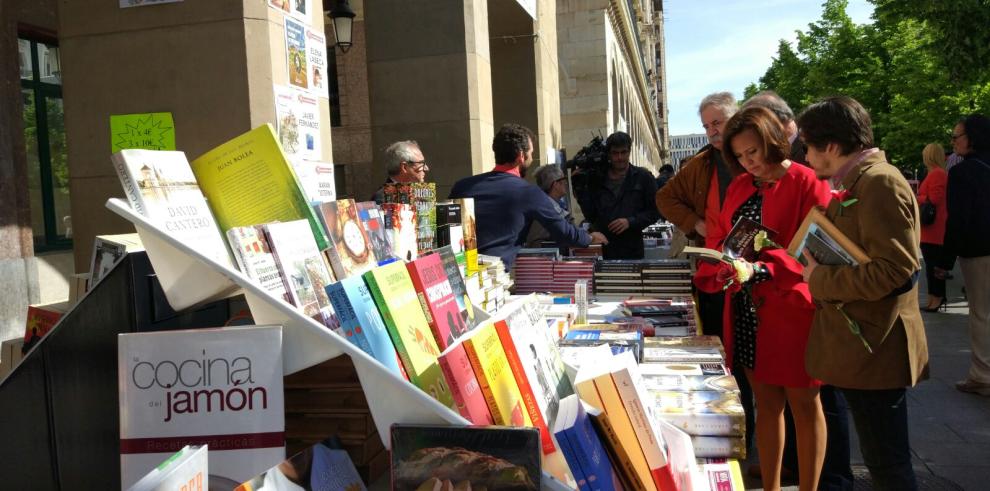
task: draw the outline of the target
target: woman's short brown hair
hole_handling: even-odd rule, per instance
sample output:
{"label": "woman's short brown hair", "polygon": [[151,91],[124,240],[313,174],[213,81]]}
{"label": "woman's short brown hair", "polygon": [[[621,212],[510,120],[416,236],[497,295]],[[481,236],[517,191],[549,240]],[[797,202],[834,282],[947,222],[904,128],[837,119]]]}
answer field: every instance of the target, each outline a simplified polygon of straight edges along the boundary
{"label": "woman's short brown hair", "polygon": [[739,111],[726,123],[723,138],[723,156],[727,164],[741,173],[745,171],[734,154],[731,143],[733,138],[748,129],[754,130],[763,143],[765,156],[768,162],[781,163],[790,156],[790,143],[782,125],[777,117],[769,110],[763,107],[752,106]]}

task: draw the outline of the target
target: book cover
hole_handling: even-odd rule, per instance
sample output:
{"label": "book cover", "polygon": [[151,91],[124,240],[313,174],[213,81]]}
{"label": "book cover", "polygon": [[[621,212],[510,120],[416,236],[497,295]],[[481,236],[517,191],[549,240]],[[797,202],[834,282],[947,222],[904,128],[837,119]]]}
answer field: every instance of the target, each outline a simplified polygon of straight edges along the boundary
{"label": "book cover", "polygon": [[362,276],[354,276],[326,286],[327,294],[337,315],[344,337],[381,363],[396,375],[402,376],[397,353],[369,289]]}
{"label": "book cover", "polygon": [[385,219],[385,229],[392,245],[393,256],[409,262],[418,256],[416,228],[416,210],[411,204],[393,203],[382,203],[382,208]]}
{"label": "book cover", "polygon": [[263,226],[265,237],[273,253],[291,303],[308,316],[332,329],[336,329],[338,325],[332,306],[324,288],[334,280],[326,267],[306,220],[296,220],[282,223],[268,223]]}
{"label": "book cover", "polygon": [[437,200],[436,189],[436,184],[431,182],[414,182],[410,184],[415,206],[417,222],[416,226],[417,234],[417,238],[418,254],[424,254],[433,250],[436,246],[435,242],[437,225],[436,220],[436,204]]}
{"label": "book cover", "polygon": [[700,464],[700,469],[701,481],[707,489],[722,491],[745,491],[745,486],[740,467],[738,461],[720,459],[722,462],[708,462]]}
{"label": "book cover", "polygon": [[206,445],[187,445],[152,470],[131,487],[128,491],[171,491],[175,490],[194,491],[201,491],[208,488],[209,467],[208,462],[208,450]]}
{"label": "book cover", "polygon": [[360,220],[354,200],[342,199],[336,201],[321,203],[313,208],[318,210],[318,217],[326,232],[333,251],[328,251],[332,258],[330,262],[336,276],[341,279],[361,274],[376,266],[378,261],[371,246],[370,240]]}
{"label": "book cover", "polygon": [[[654,478],[653,469],[647,459],[646,452],[651,450],[641,448],[633,423],[625,407],[611,376],[612,352],[606,347],[598,347],[595,351],[588,354],[577,373],[574,382],[575,389],[580,398],[606,415],[614,431],[619,444],[629,455],[636,478],[642,483],[647,490],[659,490],[666,491],[666,488],[659,488]],[[655,455],[657,451],[651,451]]]}
{"label": "book cover", "polygon": [[586,412],[583,404],[577,395],[572,394],[560,402],[560,418],[554,423],[553,434],[561,444],[562,451],[572,472],[575,476],[579,489],[583,491],[620,491],[625,489],[613,467],[612,463]]}
{"label": "book cover", "polygon": [[386,182],[383,187],[384,203],[397,203],[415,205],[415,197],[413,193],[411,183]]}
{"label": "book cover", "polygon": [[520,392],[494,325],[490,322],[485,322],[473,331],[464,341],[464,346],[496,425],[511,426],[534,426],[526,409]]}
{"label": "book cover", "polygon": [[817,208],[812,208],[806,216],[787,248],[789,254],[806,267],[807,263],[801,252],[807,249],[820,264],[827,265],[854,265],[868,263],[870,259],[861,248],[844,234],[822,213]]}
{"label": "book cover", "polygon": [[430,328],[405,265],[401,262],[393,262],[366,272],[363,276],[373,297],[410,381],[418,387],[446,406],[454,408],[454,403],[437,361],[440,351],[431,333]]}
{"label": "book cover", "polygon": [[263,226],[257,225],[245,227],[235,227],[227,231],[228,241],[240,271],[260,285],[264,289],[277,298],[288,300],[285,282],[281,275],[270,247],[265,237]]}
{"label": "book cover", "polygon": [[440,356],[438,361],[459,413],[473,424],[478,425],[493,425],[494,421],[463,344],[463,338],[446,349]]}
{"label": "book cover", "polygon": [[222,231],[232,228],[279,221],[286,222],[301,219],[307,220],[319,250],[327,249],[328,242],[292,167],[279,145],[271,125],[264,124],[213,149],[191,162],[192,169]]}
{"label": "book cover", "polygon": [[380,207],[373,201],[361,202],[356,204],[359,217],[370,240],[371,246],[377,260],[381,262],[393,256],[391,242],[386,230],[383,213]]}
{"label": "book cover", "polygon": [[94,285],[113,268],[120,259],[130,252],[136,252],[145,250],[138,233],[107,235],[100,235],[95,238],[90,264],[90,285]]}
{"label": "book cover", "polygon": [[366,490],[363,482],[347,452],[339,447],[339,440],[332,437],[299,452],[266,471],[239,485],[234,491],[364,491]]}
{"label": "book cover", "polygon": [[429,253],[420,257],[413,261],[406,264],[407,269],[433,334],[440,349],[444,350],[468,330],[464,322],[453,290],[449,281],[440,254]]}
{"label": "book cover", "polygon": [[212,482],[232,481],[234,485],[256,475],[284,457],[284,419],[281,326],[252,326],[212,329],[167,331],[118,335],[121,478],[122,487],[127,488],[169,456],[186,445],[209,445],[209,466]]}
{"label": "book cover", "polygon": [[530,295],[499,312],[494,324],[513,375],[517,383],[530,419],[541,432],[544,452],[549,454],[556,450],[549,428],[556,420],[561,400],[575,393],[566,375],[556,342],[545,321],[542,310],[534,294]]}
{"label": "book cover", "polygon": [[182,242],[195,248],[204,255],[225,266],[232,266],[231,260],[215,214],[204,198],[206,192],[202,187],[202,183],[193,171],[183,152],[128,149],[112,154],[111,159],[132,208],[157,226]]}
{"label": "book cover", "polygon": [[745,436],[745,416],[738,392],[724,391],[703,391],[683,392],[656,390],[648,390],[655,403],[653,409],[660,417],[691,435],[712,436]]}
{"label": "book cover", "polygon": [[468,295],[465,279],[458,264],[455,256],[451,248],[445,246],[440,248],[436,252],[440,255],[446,274],[447,278],[450,283],[463,320],[467,330],[471,330],[478,324],[471,301]]}
{"label": "book cover", "polygon": [[[68,302],[60,302],[56,303],[39,305],[29,305],[27,311],[23,341],[21,352],[26,355],[59,321],[71,306]],[[0,353],[1,360],[3,353]]]}
{"label": "book cover", "polygon": [[523,428],[420,426],[395,424],[391,431],[391,447],[392,451],[391,470],[392,490],[397,491],[486,489],[490,491],[534,491],[539,489],[541,473],[539,434],[534,428]]}
{"label": "book cover", "polygon": [[467,274],[471,274],[476,273],[479,269],[477,245],[477,234],[474,201],[474,198],[459,198],[452,201],[461,205],[462,231],[464,241],[465,261]]}

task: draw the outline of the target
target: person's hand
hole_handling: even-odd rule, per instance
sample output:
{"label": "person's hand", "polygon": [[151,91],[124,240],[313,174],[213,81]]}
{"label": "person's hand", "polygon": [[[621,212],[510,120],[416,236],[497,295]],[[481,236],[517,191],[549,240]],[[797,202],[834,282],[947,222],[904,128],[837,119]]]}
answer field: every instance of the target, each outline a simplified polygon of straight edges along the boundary
{"label": "person's hand", "polygon": [[600,232],[591,232],[590,234],[591,240],[592,238],[591,244],[608,244],[607,238]]}
{"label": "person's hand", "polygon": [[707,237],[707,230],[706,225],[704,220],[698,220],[695,225],[694,229],[699,235],[703,237]]}
{"label": "person's hand", "polygon": [[934,276],[938,279],[942,279],[942,280],[946,279],[947,274],[947,270],[944,269],[937,266],[933,268],[933,272]]}
{"label": "person's hand", "polygon": [[608,226],[609,231],[617,235],[622,233],[629,228],[629,223],[628,219],[622,218],[618,218],[609,223]]}
{"label": "person's hand", "polygon": [[810,279],[814,270],[819,264],[808,250],[809,249],[805,249],[801,251],[803,256],[806,260],[807,264],[802,271],[802,276],[805,282],[810,282]]}

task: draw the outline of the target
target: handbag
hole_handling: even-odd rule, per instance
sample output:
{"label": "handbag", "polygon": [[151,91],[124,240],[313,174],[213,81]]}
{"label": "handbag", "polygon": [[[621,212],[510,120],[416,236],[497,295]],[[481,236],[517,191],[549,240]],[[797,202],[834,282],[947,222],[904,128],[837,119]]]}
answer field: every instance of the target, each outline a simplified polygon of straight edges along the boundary
{"label": "handbag", "polygon": [[921,225],[931,225],[935,223],[937,211],[936,205],[927,198],[925,202],[920,204],[919,207],[920,221]]}

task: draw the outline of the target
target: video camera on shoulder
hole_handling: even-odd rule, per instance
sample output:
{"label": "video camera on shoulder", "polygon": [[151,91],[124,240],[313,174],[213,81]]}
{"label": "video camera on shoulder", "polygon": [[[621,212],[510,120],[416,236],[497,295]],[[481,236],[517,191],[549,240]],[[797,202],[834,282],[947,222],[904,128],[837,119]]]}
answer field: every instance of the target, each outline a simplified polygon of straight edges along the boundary
{"label": "video camera on shoulder", "polygon": [[565,162],[565,171],[580,170],[581,172],[571,177],[575,192],[579,194],[588,189],[589,185],[594,182],[601,182],[604,178],[609,166],[609,157],[604,138],[598,134],[571,159]]}

